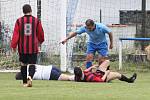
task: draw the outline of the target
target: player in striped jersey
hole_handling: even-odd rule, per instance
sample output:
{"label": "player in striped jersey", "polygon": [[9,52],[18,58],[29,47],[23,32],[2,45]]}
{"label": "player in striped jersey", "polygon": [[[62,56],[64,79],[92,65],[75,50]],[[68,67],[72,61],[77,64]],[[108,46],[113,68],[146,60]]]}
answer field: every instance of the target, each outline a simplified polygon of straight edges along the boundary
{"label": "player in striped jersey", "polygon": [[[93,66],[83,71],[80,67],[75,67],[74,70],[75,77],[75,81],[80,82],[110,82],[111,80],[118,79],[121,81],[124,81],[129,83],[133,83],[135,80],[137,76],[137,74],[135,73],[129,78],[128,78],[124,75],[121,74],[117,72],[113,72],[109,70],[105,70],[103,69],[107,69],[107,67],[109,64],[109,60],[106,60],[105,63],[101,64],[98,68],[96,66],[98,65],[93,65]],[[103,70],[101,70],[102,68]]]}
{"label": "player in striped jersey", "polygon": [[[27,83],[27,64],[35,64],[37,60],[38,47],[44,42],[44,34],[43,29],[41,23],[39,19],[33,16],[32,15],[32,10],[30,5],[29,4],[25,4],[23,7],[23,10],[24,16],[18,18],[15,24],[13,35],[11,43],[11,47],[13,50],[13,52],[16,52],[16,48],[18,48],[19,58],[20,63],[21,61],[21,71],[23,78],[23,86],[28,87],[33,86],[28,84]],[[30,75],[28,78],[28,81],[32,80],[32,78]],[[31,67],[30,70],[31,70],[35,69]]]}

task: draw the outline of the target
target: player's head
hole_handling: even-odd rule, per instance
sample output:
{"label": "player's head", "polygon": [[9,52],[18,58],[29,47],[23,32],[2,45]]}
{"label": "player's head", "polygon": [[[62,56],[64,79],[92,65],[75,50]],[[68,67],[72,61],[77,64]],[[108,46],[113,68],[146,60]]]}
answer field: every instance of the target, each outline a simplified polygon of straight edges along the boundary
{"label": "player's head", "polygon": [[81,80],[83,75],[82,76],[83,73],[81,68],[79,67],[75,67],[74,70],[75,77],[75,81],[79,82],[83,81]]}
{"label": "player's head", "polygon": [[25,4],[22,9],[23,9],[23,13],[25,14],[33,12],[32,11],[31,6],[29,4]]}
{"label": "player's head", "polygon": [[86,23],[86,28],[90,31],[94,31],[95,27],[95,24],[93,20],[92,19],[88,19],[87,21],[86,19],[85,25]]}

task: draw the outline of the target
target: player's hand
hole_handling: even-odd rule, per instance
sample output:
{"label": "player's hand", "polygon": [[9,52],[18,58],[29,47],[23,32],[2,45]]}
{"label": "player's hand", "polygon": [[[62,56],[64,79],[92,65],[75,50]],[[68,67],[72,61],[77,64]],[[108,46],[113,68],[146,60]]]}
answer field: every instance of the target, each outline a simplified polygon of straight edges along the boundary
{"label": "player's hand", "polygon": [[97,65],[92,65],[91,68],[97,68],[99,66]]}
{"label": "player's hand", "polygon": [[63,46],[67,41],[67,39],[66,39],[62,41],[58,44],[61,44],[62,42]]}
{"label": "player's hand", "polygon": [[41,44],[39,42],[38,47],[38,51],[41,52]]}
{"label": "player's hand", "polygon": [[39,45],[38,50],[40,53],[41,51],[41,47]]}
{"label": "player's hand", "polygon": [[95,73],[97,71],[97,67],[93,66],[91,68],[92,73]]}
{"label": "player's hand", "polygon": [[113,44],[110,44],[109,49],[113,49]]}
{"label": "player's hand", "polygon": [[12,52],[15,53],[16,53],[16,48],[12,48]]}

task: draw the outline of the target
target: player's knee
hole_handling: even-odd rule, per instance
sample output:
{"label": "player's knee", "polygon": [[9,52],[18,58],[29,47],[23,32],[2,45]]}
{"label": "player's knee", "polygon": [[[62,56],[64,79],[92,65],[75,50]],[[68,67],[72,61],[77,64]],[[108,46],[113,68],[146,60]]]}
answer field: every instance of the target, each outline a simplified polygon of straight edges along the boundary
{"label": "player's knee", "polygon": [[110,63],[109,59],[106,57],[101,57],[103,58],[99,58],[99,65],[103,63],[105,61],[108,63]]}
{"label": "player's knee", "polygon": [[87,61],[92,61],[93,59],[93,55],[92,54],[88,54],[86,58]]}
{"label": "player's knee", "polygon": [[103,60],[107,63],[110,64],[110,60],[106,59],[108,60]]}

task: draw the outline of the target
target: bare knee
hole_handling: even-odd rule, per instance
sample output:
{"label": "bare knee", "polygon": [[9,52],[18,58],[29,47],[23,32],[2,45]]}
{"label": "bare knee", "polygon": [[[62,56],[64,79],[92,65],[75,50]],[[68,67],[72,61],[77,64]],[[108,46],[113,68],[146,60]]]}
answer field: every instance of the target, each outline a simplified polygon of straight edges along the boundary
{"label": "bare knee", "polygon": [[86,59],[86,61],[92,61],[93,59],[93,54],[87,54]]}
{"label": "bare knee", "polygon": [[101,64],[105,61],[107,61],[109,64],[110,62],[108,58],[109,57],[99,57],[99,60],[98,58],[99,66]]}
{"label": "bare knee", "polygon": [[99,66],[100,69],[104,71],[106,71],[108,68],[110,64],[110,61],[108,60],[104,60]]}

